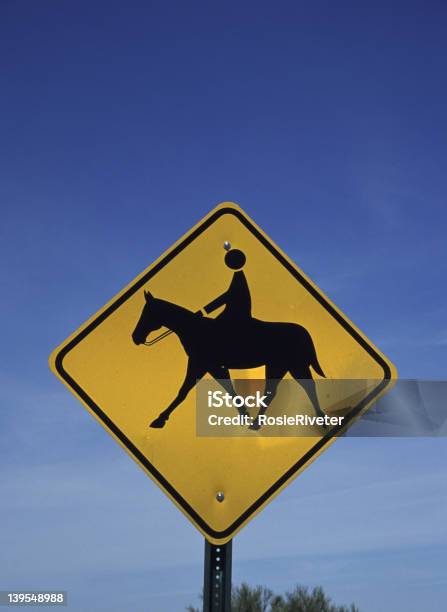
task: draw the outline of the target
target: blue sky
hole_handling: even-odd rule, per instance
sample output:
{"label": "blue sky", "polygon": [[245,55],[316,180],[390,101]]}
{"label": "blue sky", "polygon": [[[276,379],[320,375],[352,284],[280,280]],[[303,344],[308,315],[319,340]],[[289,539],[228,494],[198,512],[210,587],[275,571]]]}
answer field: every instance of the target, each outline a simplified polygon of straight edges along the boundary
{"label": "blue sky", "polygon": [[[0,588],[60,588],[70,590],[71,609],[176,611],[195,599],[202,583],[202,539],[195,530],[47,370],[47,356],[53,348],[221,200],[236,200],[393,361],[402,377],[444,379],[447,352],[446,277],[446,79],[445,75],[447,8],[442,2],[236,2],[115,2],[39,3],[3,1],[0,11],[0,51],[2,94],[0,101],[0,153],[1,413],[2,501],[0,505]],[[238,536],[234,546],[234,579],[266,583],[280,591],[298,582],[323,585],[339,603],[355,600],[364,612],[441,610],[447,594],[446,565],[447,446],[444,439],[341,439]]]}

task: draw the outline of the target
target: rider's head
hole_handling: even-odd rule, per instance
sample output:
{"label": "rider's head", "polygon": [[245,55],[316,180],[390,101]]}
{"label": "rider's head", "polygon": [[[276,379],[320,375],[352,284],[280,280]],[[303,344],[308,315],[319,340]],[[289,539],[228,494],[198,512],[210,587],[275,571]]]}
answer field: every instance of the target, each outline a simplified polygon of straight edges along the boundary
{"label": "rider's head", "polygon": [[225,264],[230,268],[234,270],[238,270],[242,268],[245,264],[246,260],[245,254],[241,251],[237,249],[232,249],[226,253],[225,258]]}

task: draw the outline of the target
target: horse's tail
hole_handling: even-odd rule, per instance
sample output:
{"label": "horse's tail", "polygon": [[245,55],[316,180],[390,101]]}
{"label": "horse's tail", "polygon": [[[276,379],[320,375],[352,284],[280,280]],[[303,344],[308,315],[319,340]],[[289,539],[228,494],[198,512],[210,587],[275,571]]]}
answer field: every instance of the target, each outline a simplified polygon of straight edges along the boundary
{"label": "horse's tail", "polygon": [[310,364],[316,373],[325,378],[327,378],[326,377],[319,363],[317,356],[315,347],[312,339],[309,333],[310,345]]}
{"label": "horse's tail", "polygon": [[311,365],[317,374],[325,378],[326,377],[318,361],[317,356],[315,350],[314,351],[314,352],[312,360],[310,365]]}

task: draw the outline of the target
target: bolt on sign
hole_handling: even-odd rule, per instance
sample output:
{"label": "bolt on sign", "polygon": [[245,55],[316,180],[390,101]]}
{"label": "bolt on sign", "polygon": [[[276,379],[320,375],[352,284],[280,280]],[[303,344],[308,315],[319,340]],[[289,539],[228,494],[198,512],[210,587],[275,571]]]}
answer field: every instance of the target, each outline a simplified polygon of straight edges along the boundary
{"label": "bolt on sign", "polygon": [[[388,389],[397,375],[394,366],[236,204],[224,203],[218,206],[58,347],[50,357],[51,369],[212,544],[226,543],[342,433],[346,427]],[[238,383],[252,380],[255,385],[247,389],[262,401],[255,409],[229,403],[229,410],[240,416],[244,435],[197,435],[196,408],[197,386],[209,382],[213,394],[219,389],[230,397],[247,391]],[[263,435],[265,418],[274,413],[282,388],[295,388],[308,419],[336,414],[344,416],[344,425],[324,425],[303,436]],[[364,391],[351,392],[345,406],[326,400],[331,395],[320,391],[319,383],[332,380],[370,380]]]}

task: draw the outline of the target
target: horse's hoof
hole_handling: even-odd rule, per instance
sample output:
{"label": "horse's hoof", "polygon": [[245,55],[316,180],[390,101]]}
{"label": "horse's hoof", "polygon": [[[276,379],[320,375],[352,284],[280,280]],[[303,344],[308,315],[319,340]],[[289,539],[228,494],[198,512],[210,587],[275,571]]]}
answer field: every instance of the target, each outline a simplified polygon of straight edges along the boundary
{"label": "horse's hoof", "polygon": [[151,428],[155,428],[160,429],[164,427],[167,421],[167,419],[163,417],[160,416],[156,418],[150,425]]}
{"label": "horse's hoof", "polygon": [[256,431],[258,431],[261,427],[258,420],[256,418],[250,426],[249,425],[249,430]]}

